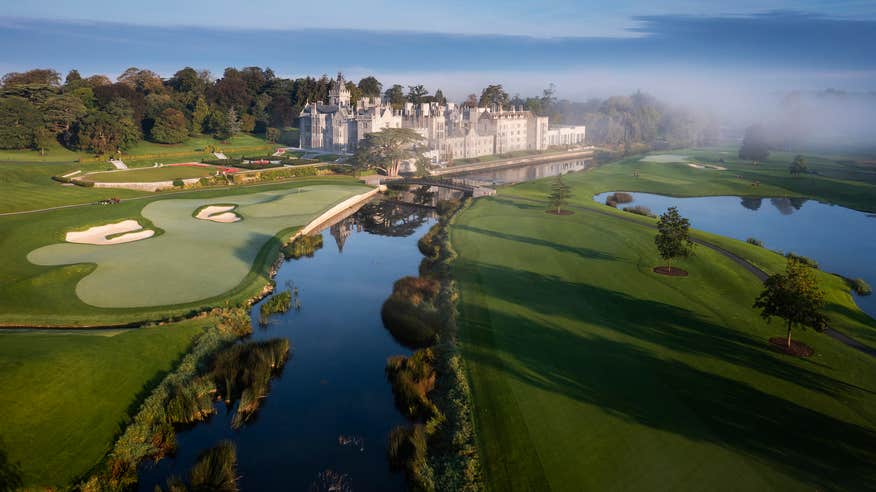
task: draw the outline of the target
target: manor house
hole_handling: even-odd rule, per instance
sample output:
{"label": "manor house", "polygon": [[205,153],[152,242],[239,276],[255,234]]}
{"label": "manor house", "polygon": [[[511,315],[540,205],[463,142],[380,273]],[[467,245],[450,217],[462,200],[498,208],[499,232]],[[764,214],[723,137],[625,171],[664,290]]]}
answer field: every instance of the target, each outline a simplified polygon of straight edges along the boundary
{"label": "manor house", "polygon": [[388,128],[411,128],[423,136],[433,162],[446,161],[519,151],[542,150],[555,146],[584,145],[585,126],[550,126],[548,119],[521,108],[469,108],[450,103],[443,105],[437,103],[407,104],[401,109],[393,109],[389,103],[379,98],[362,98],[353,106],[343,75],[339,74],[331,86],[328,104],[317,102],[307,104],[300,113],[299,122],[301,148],[343,153],[351,153],[366,134]]}

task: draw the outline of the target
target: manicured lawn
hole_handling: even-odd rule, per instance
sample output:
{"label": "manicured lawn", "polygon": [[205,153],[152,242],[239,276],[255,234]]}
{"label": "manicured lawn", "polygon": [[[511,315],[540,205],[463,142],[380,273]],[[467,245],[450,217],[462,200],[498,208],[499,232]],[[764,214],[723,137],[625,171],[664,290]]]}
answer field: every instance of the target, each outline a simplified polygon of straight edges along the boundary
{"label": "manicured lawn", "polygon": [[[774,152],[768,160],[756,166],[747,161],[740,161],[735,156],[735,150],[707,149],[674,150],[665,154],[689,156],[691,160],[684,162],[645,162],[640,155],[599,167],[593,171],[570,176],[570,182],[577,185],[574,203],[591,204],[593,195],[605,191],[637,191],[679,196],[727,195],[765,197],[803,196],[863,211],[876,212],[876,169],[840,164],[841,158],[806,156],[809,168],[820,173],[792,177],[787,169],[795,154]],[[515,192],[541,198],[549,183],[542,181],[520,185]],[[687,162],[727,167],[725,171],[691,168]],[[637,170],[640,178],[632,177]],[[760,186],[751,186],[757,180]]]}
{"label": "manicured lawn", "polygon": [[[515,199],[514,194],[549,187],[550,179],[502,190],[496,198],[480,200],[458,218],[450,233],[459,256],[453,270],[461,292],[460,325],[465,360],[473,388],[478,437],[489,487],[494,490],[751,490],[876,489],[876,360],[818,333],[798,331],[794,336],[816,348],[816,356],[806,360],[790,358],[767,349],[767,338],[782,335],[781,325],[765,323],[750,306],[761,287],[755,277],[728,259],[705,248],[679,265],[692,273],[688,278],[667,278],[650,272],[658,264],[652,229],[583,210],[561,217],[545,214],[546,203]],[[849,334],[876,330],[875,321],[861,315],[840,283],[828,283],[833,325]],[[773,268],[781,267],[778,256],[739,242],[727,240],[739,252]],[[585,184],[604,170],[568,176],[580,201],[589,199]]]}
{"label": "manicured lawn", "polygon": [[269,143],[260,136],[245,134],[241,134],[233,137],[224,143],[208,135],[203,135],[189,138],[187,141],[179,144],[161,144],[144,140],[139,142],[134,146],[123,152],[128,156],[134,156],[140,154],[150,154],[171,153],[200,151],[210,145],[221,149],[246,146],[251,146],[264,145]]}
{"label": "manicured lawn", "polygon": [[[303,179],[290,183],[185,193],[164,197],[160,195],[110,206],[93,206],[23,215],[0,217],[0,249],[7,261],[0,263],[0,322],[9,325],[99,325],[125,323],[185,314],[193,310],[222,304],[227,300],[236,303],[256,294],[267,281],[268,268],[276,257],[282,237],[345,198],[369,189],[350,178]],[[110,246],[94,246],[62,242],[66,231],[119,221],[128,218],[139,219],[144,227],[158,227],[163,233],[146,240]],[[244,221],[226,224],[195,219],[192,215],[200,206],[210,204],[237,203]],[[34,250],[33,260],[56,266],[40,266],[27,259]]]}
{"label": "manicured lawn", "polygon": [[215,173],[221,169],[217,167],[175,166],[165,166],[157,168],[153,167],[123,171],[118,171],[100,172],[86,175],[83,179],[96,182],[118,183],[127,182],[146,182],[169,181],[176,179],[184,179],[209,176]]}
{"label": "manicured lawn", "polygon": [[198,319],[158,327],[129,330],[65,332],[0,332],[0,423],[0,443],[11,461],[19,464],[27,487],[63,486],[85,473],[100,461],[111,446],[116,435],[122,430],[131,408],[184,354],[194,338],[211,320]]}
{"label": "manicured lawn", "polygon": [[54,181],[50,178],[55,175],[63,175],[78,170],[83,172],[105,170],[108,165],[101,163],[88,164],[66,163],[48,163],[20,162],[14,163],[0,162],[0,213],[40,209],[57,206],[76,204],[91,203],[114,196],[125,198],[143,195],[147,193],[127,190],[98,189],[62,184]]}

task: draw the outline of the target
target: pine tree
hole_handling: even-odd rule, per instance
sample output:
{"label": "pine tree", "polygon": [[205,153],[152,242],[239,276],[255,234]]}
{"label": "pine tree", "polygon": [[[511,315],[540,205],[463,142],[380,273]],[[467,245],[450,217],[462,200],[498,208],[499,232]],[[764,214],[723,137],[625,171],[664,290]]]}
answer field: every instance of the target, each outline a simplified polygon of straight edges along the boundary
{"label": "pine tree", "polygon": [[230,137],[233,137],[241,132],[241,122],[237,112],[234,107],[230,107],[227,114],[227,123],[228,133]]}
{"label": "pine tree", "polygon": [[568,199],[572,197],[571,188],[563,182],[561,175],[558,175],[551,187],[551,192],[548,197],[552,207],[556,209],[556,214],[560,215],[562,206],[568,204]]}

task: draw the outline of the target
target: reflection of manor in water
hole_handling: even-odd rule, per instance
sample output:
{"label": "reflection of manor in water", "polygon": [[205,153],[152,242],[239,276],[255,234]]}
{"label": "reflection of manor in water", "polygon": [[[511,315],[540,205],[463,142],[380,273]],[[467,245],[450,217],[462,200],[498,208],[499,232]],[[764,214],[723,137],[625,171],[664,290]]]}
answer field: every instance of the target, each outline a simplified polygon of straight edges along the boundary
{"label": "reflection of manor in water", "polygon": [[494,184],[505,184],[516,183],[565,174],[571,172],[584,170],[593,166],[593,160],[587,159],[571,159],[523,166],[470,173],[463,176],[466,180],[479,181],[487,185]]}

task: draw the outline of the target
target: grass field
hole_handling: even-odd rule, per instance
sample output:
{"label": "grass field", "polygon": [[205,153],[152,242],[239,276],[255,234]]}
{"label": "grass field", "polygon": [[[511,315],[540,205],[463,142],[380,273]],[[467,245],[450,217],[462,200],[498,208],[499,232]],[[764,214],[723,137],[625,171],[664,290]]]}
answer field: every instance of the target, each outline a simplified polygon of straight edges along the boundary
{"label": "grass field", "polygon": [[[546,206],[514,199],[511,189],[464,212],[452,229],[452,241],[460,257],[453,270],[461,291],[460,321],[464,354],[473,385],[479,441],[490,487],[494,490],[658,490],[681,489],[736,490],[837,488],[864,490],[876,487],[876,394],[876,361],[819,333],[796,333],[796,337],[815,347],[818,355],[808,360],[795,360],[768,350],[766,339],[783,334],[780,325],[764,323],[750,306],[761,286],[751,274],[715,252],[700,247],[696,256],[679,265],[692,273],[683,279],[656,276],[649,270],[658,263],[651,229],[583,211],[562,218],[543,213]],[[876,325],[854,315],[834,316],[834,326],[843,331],[873,331]],[[835,313],[857,312],[848,295],[831,285]],[[755,250],[739,242],[739,251]]]}
{"label": "grass field", "polygon": [[124,171],[97,172],[86,175],[82,178],[89,181],[111,183],[172,181],[175,179],[183,179],[205,177],[214,174],[221,169],[217,167],[175,166],[165,166],[163,167],[154,167],[135,169]]}
{"label": "grass field", "polygon": [[[819,333],[798,331],[794,335],[817,349],[814,358],[795,360],[767,349],[767,338],[782,335],[780,323],[766,324],[750,306],[761,287],[755,277],[725,257],[703,247],[679,265],[692,273],[689,278],[668,278],[652,274],[651,267],[661,264],[653,244],[653,220],[632,215],[642,226],[595,212],[632,216],[592,202],[592,196],[602,191],[623,190],[679,195],[733,195],[786,196],[817,189],[817,197],[836,200],[859,209],[873,210],[873,184],[851,181],[853,174],[840,176],[840,166],[810,159],[810,166],[837,176],[805,176],[790,182],[782,155],[752,171],[725,158],[726,171],[696,169],[683,164],[642,162],[636,157],[564,178],[573,187],[575,215],[558,217],[544,213],[550,179],[503,188],[497,197],[480,201],[460,216],[451,231],[452,242],[460,256],[453,270],[461,291],[460,324],[465,359],[473,387],[478,435],[488,483],[493,490],[660,490],[683,489],[732,490],[876,490],[876,360]],[[828,313],[834,327],[876,347],[876,322],[857,308],[841,278],[819,272],[819,280],[828,293]],[[775,253],[727,238],[698,232],[699,236],[730,250],[772,273],[783,268],[784,259]],[[716,154],[686,151],[705,162]],[[761,180],[758,190],[751,191],[750,179]]]}
{"label": "grass field", "polygon": [[[110,206],[95,206],[22,215],[0,217],[0,249],[7,260],[0,264],[0,302],[1,322],[8,325],[97,325],[125,323],[176,316],[230,300],[233,304],[255,295],[268,280],[267,271],[279,251],[280,241],[278,237],[290,232],[346,197],[369,190],[349,177],[300,179],[290,183],[185,193],[169,196],[158,195]],[[144,227],[159,227],[164,233],[146,240],[110,246],[96,246],[62,243],[65,231],[115,222],[127,218],[140,219]],[[191,215],[199,206],[210,203],[238,203],[244,220],[232,225],[194,219]],[[39,266],[28,261],[27,255],[41,248],[52,262],[84,261],[66,266]],[[82,301],[76,293],[99,305],[114,305],[112,299],[123,297],[137,307],[100,308]],[[171,306],[156,306],[155,302],[170,302]],[[106,261],[106,269],[94,266]]]}
{"label": "grass field", "polygon": [[[876,169],[837,157],[806,156],[809,168],[820,173],[792,177],[787,169],[795,154],[774,151],[767,160],[756,166],[747,161],[741,161],[736,158],[735,151],[718,149],[690,149],[681,151],[671,151],[666,154],[689,157],[685,162],[644,162],[641,156],[634,156],[595,170],[578,181],[582,187],[575,198],[576,202],[590,201],[590,191],[638,191],[680,196],[729,195],[766,197],[787,196],[803,196],[863,211],[876,212]],[[689,162],[727,167],[726,171],[691,168]],[[632,178],[635,171],[639,172],[639,179]],[[758,187],[751,186],[754,181],[761,183]]]}
{"label": "grass field", "polygon": [[0,332],[0,434],[0,442],[12,462],[19,464],[27,487],[62,486],[85,473],[101,460],[112,444],[115,436],[122,430],[129,411],[151,386],[161,378],[187,350],[193,339],[211,321],[198,319],[158,327],[129,330],[97,331],[62,331]]}

